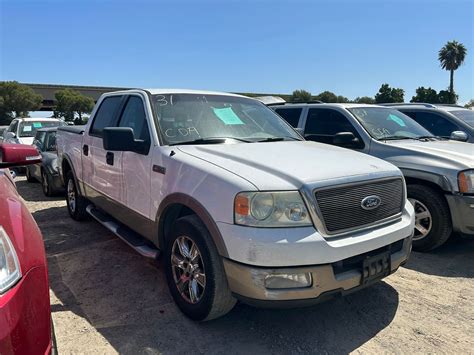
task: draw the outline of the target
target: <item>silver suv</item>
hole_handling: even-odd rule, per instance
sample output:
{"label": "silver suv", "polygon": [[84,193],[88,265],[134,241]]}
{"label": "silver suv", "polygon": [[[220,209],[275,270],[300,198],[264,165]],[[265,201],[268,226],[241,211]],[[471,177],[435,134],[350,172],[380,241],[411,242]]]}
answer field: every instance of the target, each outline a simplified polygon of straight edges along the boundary
{"label": "silver suv", "polygon": [[386,106],[394,108],[413,118],[417,122],[434,135],[446,138],[474,143],[474,111],[465,108],[457,105],[453,105],[414,103],[402,103],[398,104],[383,104]]}
{"label": "silver suv", "polygon": [[354,104],[335,104],[313,103],[292,104],[280,103],[270,107],[294,127],[303,132],[306,139],[323,143],[331,144],[351,149],[385,159],[401,169],[406,179],[409,199],[415,208],[416,222],[413,245],[415,250],[422,251],[432,250],[445,242],[454,231],[467,236],[474,236],[474,145],[436,137],[408,116],[392,108],[372,105]]}

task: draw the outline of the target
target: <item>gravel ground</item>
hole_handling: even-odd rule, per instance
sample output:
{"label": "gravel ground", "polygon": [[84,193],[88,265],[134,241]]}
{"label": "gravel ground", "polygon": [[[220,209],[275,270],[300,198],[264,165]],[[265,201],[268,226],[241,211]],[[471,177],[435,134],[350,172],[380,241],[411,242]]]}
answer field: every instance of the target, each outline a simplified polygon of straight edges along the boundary
{"label": "gravel ground", "polygon": [[96,353],[128,353],[132,354],[179,353],[327,353],[335,354],[356,353],[474,353],[474,241],[455,238],[434,252],[425,254],[413,253],[408,264],[382,282],[342,299],[337,299],[309,308],[289,310],[258,309],[239,304],[226,317],[206,323],[195,323],[184,317],[175,306],[167,289],[163,271],[157,266],[141,257],[97,223],[92,221],[79,223],[69,218],[63,198],[44,198],[39,184],[30,184],[20,177],[17,181],[18,189],[43,232],[49,265],[51,304],[59,354]]}

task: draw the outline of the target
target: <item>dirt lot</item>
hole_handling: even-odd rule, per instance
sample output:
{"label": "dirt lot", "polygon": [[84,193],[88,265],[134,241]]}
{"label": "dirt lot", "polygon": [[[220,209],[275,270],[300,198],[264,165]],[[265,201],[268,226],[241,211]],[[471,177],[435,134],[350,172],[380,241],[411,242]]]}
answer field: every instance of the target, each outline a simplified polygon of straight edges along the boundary
{"label": "dirt lot", "polygon": [[49,264],[52,312],[55,326],[59,353],[147,353],[296,353],[303,352],[332,353],[467,353],[474,352],[474,242],[456,238],[435,252],[427,254],[413,253],[409,263],[384,281],[343,299],[336,299],[311,308],[291,310],[271,310],[257,309],[240,304],[226,317],[203,324],[195,323],[184,317],[175,306],[168,291],[162,270],[141,257],[96,222],[77,223],[69,218],[63,198],[49,199],[44,197],[38,184],[28,184],[22,177],[17,182],[18,188],[43,232]]}

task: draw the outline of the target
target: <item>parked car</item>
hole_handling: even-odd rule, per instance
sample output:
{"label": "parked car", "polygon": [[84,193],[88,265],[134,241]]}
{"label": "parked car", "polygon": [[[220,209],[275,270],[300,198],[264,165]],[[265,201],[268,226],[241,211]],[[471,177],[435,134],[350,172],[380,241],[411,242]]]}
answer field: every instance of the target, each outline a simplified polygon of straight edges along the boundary
{"label": "parked car", "polygon": [[15,144],[0,144],[0,297],[0,354],[49,354],[52,350],[53,336],[50,307],[47,267],[43,240],[39,229],[23,200],[16,191],[15,184],[9,172],[8,167],[31,164],[39,162],[41,158],[34,147]]}
{"label": "parked car", "polygon": [[396,109],[411,117],[434,135],[445,138],[467,142],[474,143],[474,112],[461,106],[455,105],[408,103],[402,103],[398,104],[384,104],[384,106],[388,106]]}
{"label": "parked car", "polygon": [[31,145],[37,130],[41,128],[54,127],[65,125],[64,121],[58,119],[50,118],[17,118],[13,119],[8,128],[4,131],[3,136],[5,142],[8,143],[24,144]]}
{"label": "parked car", "polygon": [[4,132],[8,127],[9,126],[0,126],[0,144],[3,140],[3,136]]}
{"label": "parked car", "polygon": [[453,231],[472,236],[474,231],[474,147],[469,144],[437,138],[412,119],[399,111],[387,107],[359,104],[282,104],[270,106],[293,126],[302,130],[306,139],[348,148],[384,159],[398,166],[404,174],[408,190],[408,198],[415,207],[416,217],[415,233],[413,243],[415,250],[422,251],[431,250],[443,244],[449,237]]}
{"label": "parked car", "polygon": [[103,94],[99,100],[87,125],[82,127],[60,127],[57,134],[59,167],[65,183],[69,215],[76,220],[82,220],[89,214],[143,255],[155,259],[161,254],[170,291],[179,308],[193,320],[209,320],[220,316],[232,309],[237,299],[256,304],[284,305],[316,302],[331,296],[355,291],[394,272],[409,256],[414,225],[414,209],[406,199],[404,179],[398,168],[379,159],[336,147],[306,142],[283,120],[259,101],[238,95],[200,91],[168,90],[132,90]]}
{"label": "parked car", "polygon": [[60,178],[57,160],[57,152],[56,139],[57,127],[50,128],[43,128],[37,130],[34,138],[33,145],[37,148],[41,155],[42,159],[41,163],[27,166],[26,173],[27,181],[30,182],[40,181],[42,185],[42,189],[45,196],[52,196],[56,194],[64,192],[64,187]]}

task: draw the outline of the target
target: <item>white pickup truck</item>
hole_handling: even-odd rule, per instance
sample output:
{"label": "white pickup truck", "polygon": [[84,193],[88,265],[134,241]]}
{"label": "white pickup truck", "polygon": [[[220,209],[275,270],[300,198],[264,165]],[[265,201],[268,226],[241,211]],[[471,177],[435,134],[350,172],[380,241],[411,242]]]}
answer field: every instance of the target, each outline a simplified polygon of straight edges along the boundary
{"label": "white pickup truck", "polygon": [[407,200],[404,178],[398,168],[377,158],[337,147],[306,141],[287,123],[259,101],[238,95],[212,92],[177,90],[131,90],[104,94],[99,100],[87,125],[83,127],[60,127],[57,138],[60,170],[67,190],[67,206],[72,219],[80,220],[90,215],[146,257],[162,258],[171,294],[181,310],[193,320],[210,320],[231,311],[237,299],[250,303],[290,306],[311,303],[355,291],[390,274],[406,261],[410,253],[414,223],[414,209]]}

